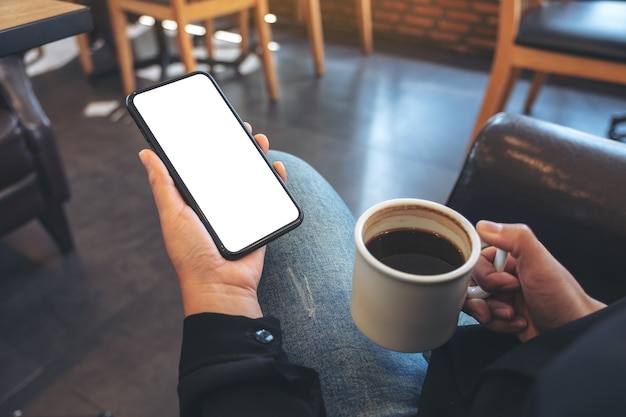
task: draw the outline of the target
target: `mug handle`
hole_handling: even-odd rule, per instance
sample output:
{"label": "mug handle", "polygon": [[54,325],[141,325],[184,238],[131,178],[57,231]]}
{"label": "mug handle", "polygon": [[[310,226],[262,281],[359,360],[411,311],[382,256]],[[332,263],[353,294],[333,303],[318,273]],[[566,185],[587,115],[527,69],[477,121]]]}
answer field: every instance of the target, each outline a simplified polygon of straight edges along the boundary
{"label": "mug handle", "polygon": [[[477,286],[468,286],[466,298],[470,299],[483,299],[489,297],[491,294],[482,289],[480,286],[476,285]],[[494,260],[494,269],[498,272],[502,272],[504,269],[508,255],[508,252],[498,248]]]}

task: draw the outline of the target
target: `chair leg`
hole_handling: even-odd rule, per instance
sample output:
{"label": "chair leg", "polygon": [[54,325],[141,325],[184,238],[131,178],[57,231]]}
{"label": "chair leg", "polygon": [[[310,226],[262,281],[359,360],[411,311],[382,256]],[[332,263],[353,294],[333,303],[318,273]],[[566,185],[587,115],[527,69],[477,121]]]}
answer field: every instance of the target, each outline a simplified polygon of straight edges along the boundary
{"label": "chair leg", "polygon": [[211,19],[204,21],[205,35],[205,46],[207,53],[207,58],[210,60],[214,59],[215,55],[215,47],[213,41],[213,37],[215,32],[214,21]]}
{"label": "chair leg", "polygon": [[509,75],[508,79],[502,91],[498,102],[496,108],[497,109],[494,114],[503,110],[506,106],[508,102],[514,87],[519,76],[522,70],[518,68],[512,68]]}
{"label": "chair leg", "polygon": [[485,95],[469,141],[465,151],[466,156],[477,135],[490,117],[503,110],[505,106],[515,81],[515,78],[520,71],[514,69],[508,61],[496,57],[491,72]]}
{"label": "chair leg", "polygon": [[193,72],[196,68],[196,60],[193,54],[193,41],[190,35],[186,32],[185,28],[186,24],[184,22],[180,22],[177,27],[177,37],[179,49],[179,52],[181,60],[185,66],[187,72]]}
{"label": "chair leg", "polygon": [[239,13],[239,29],[241,37],[240,51],[242,56],[245,56],[249,53],[250,49],[249,26],[250,28],[249,19],[249,10],[244,10]]}
{"label": "chair leg", "polygon": [[358,13],[359,19],[359,25],[361,44],[363,53],[368,54],[372,53],[373,49],[372,21],[371,10],[371,0],[356,0],[357,4]]}
{"label": "chair leg", "polygon": [[158,58],[159,64],[161,68],[161,75],[160,80],[163,81],[168,78],[167,69],[172,60],[171,57],[166,36],[165,31],[162,25],[162,21],[156,21],[154,28],[156,36],[158,48]]}
{"label": "chair leg", "polygon": [[300,23],[304,21],[305,19],[305,14],[303,6],[303,1],[308,1],[306,0],[297,0],[296,2],[296,6],[295,17],[296,21]]}
{"label": "chair leg", "polygon": [[317,75],[321,76],[325,73],[323,28],[322,21],[320,1],[318,0],[306,0],[306,2],[308,7],[306,12],[307,26],[314,63],[314,70]]}
{"label": "chair leg", "polygon": [[48,212],[39,218],[45,228],[58,246],[62,254],[66,254],[72,251],[74,248],[73,238],[63,205],[59,204],[50,208]]}
{"label": "chair leg", "polygon": [[87,34],[81,34],[76,36],[76,38],[79,50],[79,57],[82,69],[84,74],[88,76],[93,73],[93,63],[91,55],[90,47],[89,42],[89,38]]}
{"label": "chair leg", "polygon": [[547,73],[538,71],[534,74],[530,89],[526,98],[524,106],[524,114],[530,114],[533,105],[538,95],[539,91],[544,83],[547,77]]}
{"label": "chair leg", "polygon": [[279,98],[278,84],[272,50],[269,49],[269,44],[271,41],[271,30],[268,23],[265,20],[265,16],[268,12],[268,7],[267,0],[259,0],[255,9],[256,16],[255,19],[259,37],[259,44],[266,83],[270,99],[275,100]]}
{"label": "chair leg", "polygon": [[127,19],[125,14],[120,8],[117,0],[109,0],[108,2],[112,31],[115,42],[115,46],[119,69],[121,77],[124,93],[128,94],[134,91],[136,86],[133,58],[131,47],[131,42],[127,34]]}

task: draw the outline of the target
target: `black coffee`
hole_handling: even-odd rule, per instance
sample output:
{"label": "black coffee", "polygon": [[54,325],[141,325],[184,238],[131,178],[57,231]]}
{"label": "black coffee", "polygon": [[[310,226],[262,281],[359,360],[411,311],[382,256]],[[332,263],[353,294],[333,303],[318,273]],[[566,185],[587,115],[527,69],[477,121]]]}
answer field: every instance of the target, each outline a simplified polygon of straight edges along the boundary
{"label": "black coffee", "polygon": [[396,229],[383,232],[371,238],[366,245],[371,254],[385,264],[400,271],[422,275],[435,275],[449,272],[461,266],[465,261],[463,255],[455,244],[438,234],[417,229]]}

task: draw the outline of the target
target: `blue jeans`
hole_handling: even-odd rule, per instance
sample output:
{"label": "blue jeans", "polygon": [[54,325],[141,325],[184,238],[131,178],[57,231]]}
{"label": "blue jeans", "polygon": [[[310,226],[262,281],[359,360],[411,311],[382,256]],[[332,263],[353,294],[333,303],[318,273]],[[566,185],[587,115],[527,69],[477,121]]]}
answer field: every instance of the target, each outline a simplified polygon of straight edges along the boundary
{"label": "blue jeans", "polygon": [[270,159],[283,161],[287,169],[288,187],[300,204],[304,214],[304,221],[299,227],[268,245],[265,267],[259,290],[259,298],[264,314],[280,318],[284,335],[284,349],[291,362],[314,369],[319,373],[328,416],[407,416],[416,414],[418,397],[428,364],[421,354],[398,353],[379,347],[364,337],[353,324],[349,309],[354,250],[353,233],[355,220],[343,201],[329,184],[310,166],[296,157],[281,152],[270,152]]}

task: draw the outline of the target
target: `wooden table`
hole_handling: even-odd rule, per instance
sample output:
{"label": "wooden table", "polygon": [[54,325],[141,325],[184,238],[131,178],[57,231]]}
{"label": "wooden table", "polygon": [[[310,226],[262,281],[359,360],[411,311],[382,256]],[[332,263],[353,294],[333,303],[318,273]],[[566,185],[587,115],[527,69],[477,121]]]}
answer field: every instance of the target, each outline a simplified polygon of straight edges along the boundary
{"label": "wooden table", "polygon": [[8,106],[17,116],[26,130],[33,130],[32,134],[39,134],[38,130],[49,129],[49,121],[34,93],[23,62],[23,54],[30,49],[58,40],[83,33],[92,30],[93,26],[89,7],[61,1],[51,0],[0,0],[0,94]]}
{"label": "wooden table", "polygon": [[26,51],[35,47],[92,30],[93,26],[89,7],[62,1],[48,0],[0,0],[0,57],[6,56]]}
{"label": "wooden table", "polygon": [[0,106],[5,107],[17,117],[25,134],[37,138],[53,134],[49,119],[43,110],[33,90],[23,62],[23,54],[30,49],[64,38],[81,34],[92,30],[93,26],[89,7],[53,0],[0,0]]}
{"label": "wooden table", "polygon": [[93,24],[89,7],[68,2],[52,0],[0,0],[0,87],[3,96],[10,108],[18,114],[18,118],[28,120],[36,114],[40,117],[46,118],[33,91],[23,63],[23,53],[33,48],[68,37],[85,33],[93,29]]}

